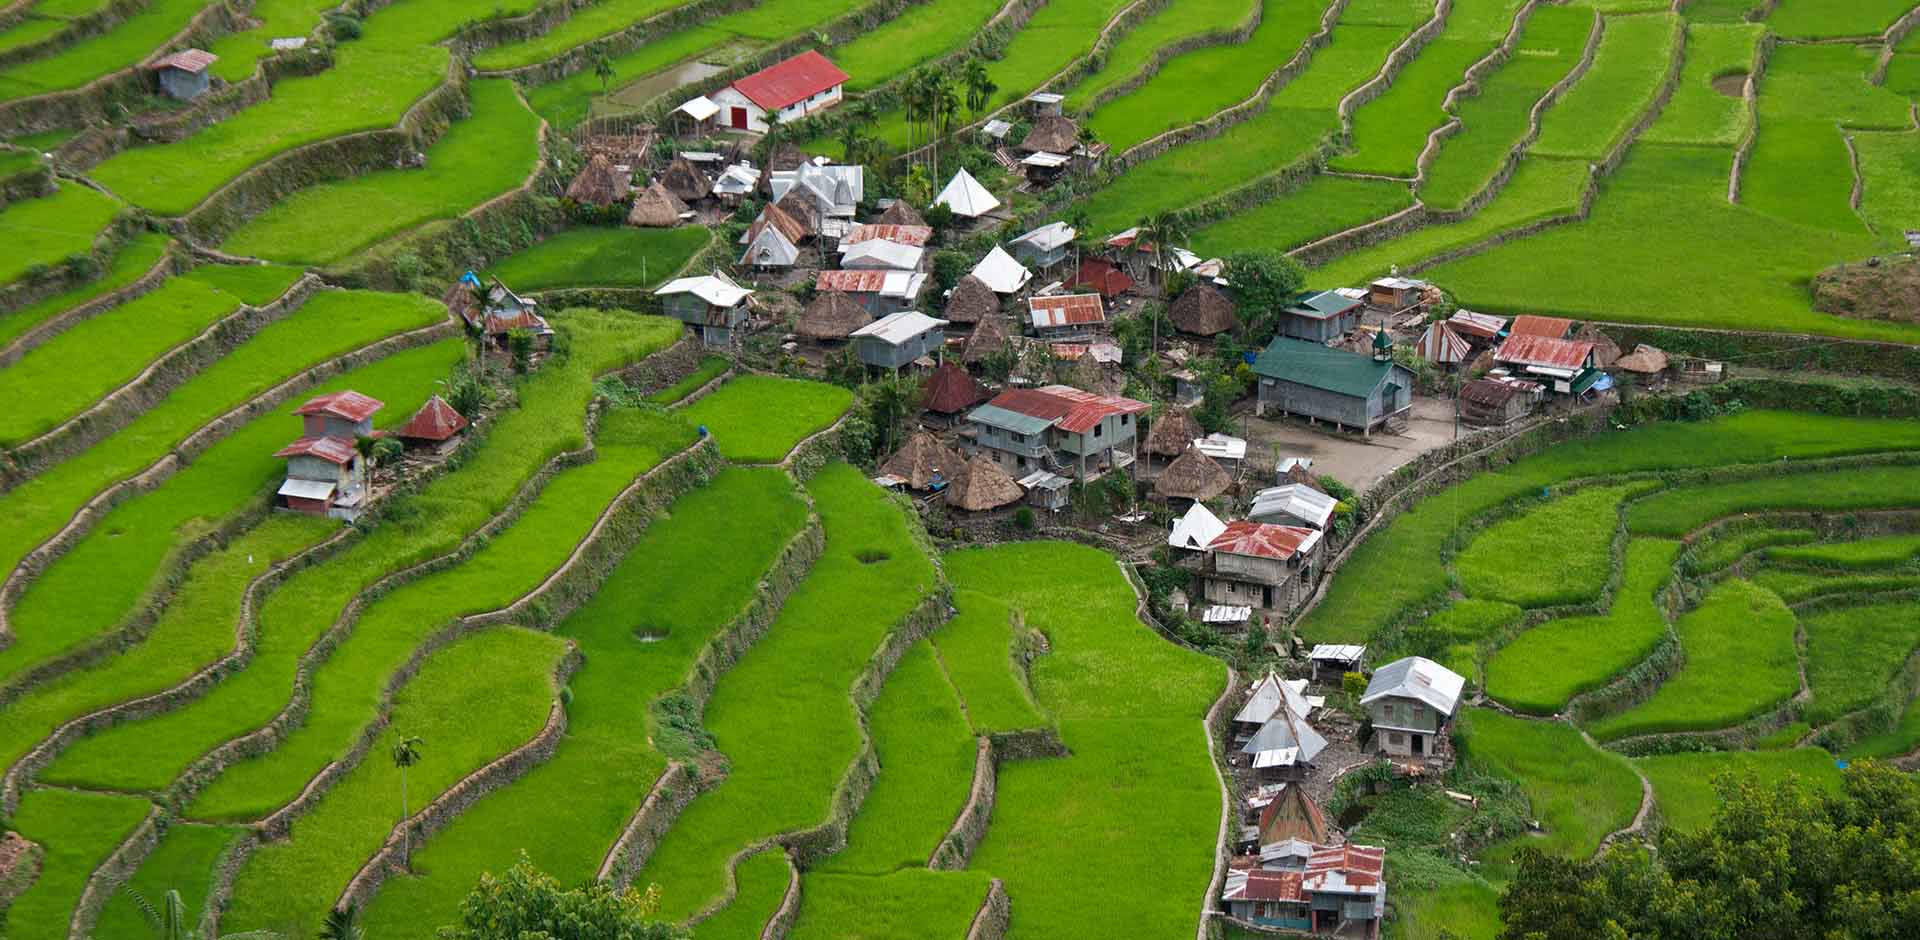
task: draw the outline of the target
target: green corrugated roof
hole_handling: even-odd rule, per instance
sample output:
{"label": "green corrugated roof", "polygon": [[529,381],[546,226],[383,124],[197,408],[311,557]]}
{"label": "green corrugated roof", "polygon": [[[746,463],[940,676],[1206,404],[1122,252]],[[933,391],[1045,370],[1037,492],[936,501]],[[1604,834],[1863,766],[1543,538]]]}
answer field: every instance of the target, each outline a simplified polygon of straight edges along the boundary
{"label": "green corrugated roof", "polygon": [[1053,422],[1047,419],[1031,416],[989,404],[985,404],[968,413],[968,419],[977,422],[1023,434],[1039,434],[1051,427]]}
{"label": "green corrugated roof", "polygon": [[1393,363],[1376,361],[1370,357],[1327,347],[1320,344],[1281,337],[1274,340],[1255,362],[1252,370],[1259,375],[1353,396],[1366,397],[1386,379],[1393,367]]}
{"label": "green corrugated roof", "polygon": [[1293,306],[1287,308],[1287,312],[1323,319],[1338,314],[1355,306],[1358,302],[1332,291],[1305,292],[1294,299]]}

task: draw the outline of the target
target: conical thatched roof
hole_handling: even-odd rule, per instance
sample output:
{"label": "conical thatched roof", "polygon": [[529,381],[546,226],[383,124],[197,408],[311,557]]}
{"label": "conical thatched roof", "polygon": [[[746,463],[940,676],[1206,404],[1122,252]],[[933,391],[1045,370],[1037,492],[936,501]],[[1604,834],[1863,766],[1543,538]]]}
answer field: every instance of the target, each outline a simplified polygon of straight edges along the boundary
{"label": "conical thatched roof", "polygon": [[1667,354],[1659,348],[1644,344],[1636,345],[1632,352],[1615,360],[1612,366],[1619,370],[1641,374],[1656,374],[1669,368],[1670,360]]}
{"label": "conical thatched roof", "polygon": [[605,207],[624,200],[629,194],[631,187],[628,176],[616,170],[613,164],[604,154],[596,153],[589,160],[586,165],[567,187],[566,195],[576,203]]}
{"label": "conical thatched roof", "polygon": [[803,194],[803,187],[795,186],[773,205],[804,227],[808,234],[819,233],[818,215],[815,204]]}
{"label": "conical thatched roof", "polygon": [[983,511],[1018,502],[1024,497],[1024,492],[1016,481],[984,456],[976,456],[965,464],[963,470],[945,492],[945,498],[948,505],[968,511]]}
{"label": "conical thatched roof", "polygon": [[1166,457],[1176,457],[1186,452],[1194,440],[1203,437],[1203,431],[1186,410],[1170,409],[1153,420],[1146,441],[1146,449],[1149,454]]}
{"label": "conical thatched roof", "polygon": [[1071,154],[1078,145],[1079,126],[1072,119],[1059,115],[1049,115],[1037,119],[1016,149],[1026,153],[1043,152],[1062,154]]}
{"label": "conical thatched roof", "polygon": [[986,389],[954,360],[944,360],[926,380],[922,397],[922,409],[951,415],[955,414],[986,400],[990,397]]}
{"label": "conical thatched roof", "polygon": [[1203,502],[1214,498],[1225,492],[1232,484],[1231,476],[1215,461],[1197,448],[1191,446],[1164,470],[1155,485],[1155,494],[1166,499],[1187,499]]}
{"label": "conical thatched roof", "polygon": [[707,197],[711,192],[712,184],[703,173],[684,157],[676,156],[656,182],[662,185],[675,196],[684,202],[690,203]]}
{"label": "conical thatched roof", "polygon": [[896,475],[907,480],[910,488],[920,490],[928,489],[937,478],[950,480],[962,471],[964,462],[957,453],[944,445],[932,433],[921,431],[912,435],[901,448],[879,466],[881,473]]}
{"label": "conical thatched roof", "polygon": [[874,220],[874,224],[908,225],[925,227],[927,223],[924,219],[913,207],[910,203],[903,199],[898,199]]}
{"label": "conical thatched roof", "polygon": [[957,283],[950,296],[945,311],[945,318],[954,323],[968,324],[975,323],[998,316],[1000,312],[999,296],[983,280],[969,273]]}
{"label": "conical thatched roof", "polygon": [[1324,495],[1328,495],[1326,488],[1311,472],[1298,464],[1296,464],[1287,470],[1283,477],[1282,483],[1300,484]]}
{"label": "conical thatched roof", "polygon": [[1583,342],[1590,342],[1594,344],[1595,367],[1603,369],[1611,368],[1621,356],[1622,350],[1610,337],[1596,327],[1585,326],[1575,333],[1573,340]]}
{"label": "conical thatched roof", "polygon": [[962,358],[965,363],[974,364],[1000,352],[1007,346],[1008,336],[1002,316],[998,314],[981,319],[965,343],[962,350]]}
{"label": "conical thatched roof", "polygon": [[1213,336],[1233,329],[1237,324],[1233,302],[1221,291],[1210,283],[1199,282],[1192,285],[1169,306],[1169,317],[1174,326],[1183,332],[1201,336]]}
{"label": "conical thatched roof", "polygon": [[845,340],[851,332],[870,324],[873,319],[864,308],[845,293],[838,291],[822,291],[804,310],[796,323],[796,330],[801,336],[816,340]]}
{"label": "conical thatched roof", "polygon": [[636,194],[627,217],[627,223],[634,226],[672,228],[680,223],[682,214],[688,210],[686,204],[657,179],[645,189]]}

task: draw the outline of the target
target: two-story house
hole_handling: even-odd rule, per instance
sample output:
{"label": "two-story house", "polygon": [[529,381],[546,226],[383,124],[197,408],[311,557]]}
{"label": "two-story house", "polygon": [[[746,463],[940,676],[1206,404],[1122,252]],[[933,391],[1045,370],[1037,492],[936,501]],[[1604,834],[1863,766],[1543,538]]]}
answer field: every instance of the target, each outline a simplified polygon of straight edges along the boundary
{"label": "two-story house", "polygon": [[1391,755],[1424,757],[1442,753],[1445,748],[1451,720],[1457,710],[1466,679],[1432,660],[1421,657],[1407,657],[1382,666],[1374,673],[1360,702],[1368,710],[1376,749]]}
{"label": "two-story house", "polygon": [[1322,532],[1308,528],[1240,520],[1232,522],[1207,545],[1207,558],[1201,573],[1203,595],[1209,604],[1244,606],[1277,613],[1290,612],[1311,590],[1323,550]]}
{"label": "two-story house", "polygon": [[1256,866],[1257,858],[1234,859],[1224,881],[1222,899],[1231,918],[1254,925],[1375,940],[1385,911],[1384,848],[1352,844],[1336,846],[1317,845],[1302,865],[1277,868]]}
{"label": "two-story house", "polygon": [[1594,343],[1533,334],[1516,333],[1510,336],[1495,349],[1494,359],[1517,376],[1542,382],[1561,394],[1579,395],[1592,388],[1603,374],[1596,366]]}
{"label": "two-story house", "polygon": [[302,420],[302,437],[274,453],[288,460],[286,479],[277,492],[288,509],[315,515],[331,515],[350,519],[365,500],[366,469],[356,442],[374,435],[371,419],[384,404],[378,400],[348,389],[311,398],[294,411]]}
{"label": "two-story house", "polygon": [[1095,394],[1061,384],[1029,389],[1011,388],[967,414],[968,428],[974,447],[1017,479],[1036,469],[1059,470],[1083,480],[1095,479],[1110,469],[1121,469],[1134,464],[1139,417],[1150,409],[1148,404],[1119,396]]}
{"label": "two-story house", "polygon": [[717,271],[709,275],[674,279],[653,292],[661,298],[665,313],[699,330],[704,344],[711,346],[730,346],[736,341],[736,331],[743,331],[750,319],[749,299],[754,292],[741,286],[723,273]]}

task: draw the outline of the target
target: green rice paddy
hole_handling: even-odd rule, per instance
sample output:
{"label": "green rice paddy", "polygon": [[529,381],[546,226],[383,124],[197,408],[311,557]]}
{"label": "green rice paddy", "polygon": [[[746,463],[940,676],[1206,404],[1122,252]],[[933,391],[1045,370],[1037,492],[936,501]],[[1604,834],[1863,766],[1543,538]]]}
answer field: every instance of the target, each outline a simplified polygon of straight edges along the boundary
{"label": "green rice paddy", "polygon": [[569,228],[507,257],[492,267],[492,272],[517,290],[536,291],[559,288],[597,286],[622,287],[653,287],[672,276],[711,241],[709,230],[694,226],[666,229],[597,226]]}
{"label": "green rice paddy", "polygon": [[94,239],[119,212],[120,205],[111,197],[76,183],[68,182],[50,196],[11,203],[0,211],[0,237],[5,239],[9,247],[4,260],[0,260],[0,284],[16,280],[27,274],[59,263],[71,256],[90,253]]}

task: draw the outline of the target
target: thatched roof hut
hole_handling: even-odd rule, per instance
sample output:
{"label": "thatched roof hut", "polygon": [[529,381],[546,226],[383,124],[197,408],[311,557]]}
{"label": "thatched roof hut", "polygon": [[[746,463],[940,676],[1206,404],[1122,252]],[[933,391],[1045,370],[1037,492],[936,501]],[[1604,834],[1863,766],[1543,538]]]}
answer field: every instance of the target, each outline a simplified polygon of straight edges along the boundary
{"label": "thatched roof hut", "polygon": [[803,337],[819,341],[846,340],[851,332],[866,326],[874,321],[866,309],[844,292],[836,291],[823,291],[816,295],[803,311],[796,324],[796,332]]}
{"label": "thatched roof hut", "polygon": [[683,202],[690,203],[706,198],[711,192],[712,183],[702,172],[683,156],[676,156],[656,181]]}
{"label": "thatched roof hut", "polygon": [[1201,502],[1215,498],[1232,486],[1232,478],[1218,463],[1190,443],[1189,448],[1170,464],[1161,474],[1155,485],[1155,494],[1164,499],[1186,499]]}
{"label": "thatched roof hut", "polygon": [[1026,495],[1017,482],[984,456],[977,456],[964,464],[961,471],[944,493],[947,505],[969,511],[983,511],[1018,502]]}
{"label": "thatched roof hut", "polygon": [[997,314],[980,320],[962,347],[962,360],[969,364],[976,364],[1004,350],[1008,344],[1008,336],[1002,315]]}
{"label": "thatched roof hut", "polygon": [[1317,477],[1299,464],[1295,464],[1286,471],[1282,476],[1281,484],[1299,484],[1325,495],[1331,495]]}
{"label": "thatched roof hut", "polygon": [[462,320],[470,323],[474,321],[474,316],[481,308],[481,291],[474,285],[463,278],[454,281],[443,295],[443,303],[451,313]]}
{"label": "thatched roof hut", "polygon": [[806,233],[815,234],[820,231],[818,216],[815,204],[804,195],[801,187],[795,186],[773,205],[805,228]]}
{"label": "thatched roof hut", "polygon": [[635,196],[627,217],[627,223],[633,226],[670,228],[679,225],[683,213],[689,208],[666,187],[658,179]]}
{"label": "thatched roof hut", "polygon": [[798,169],[805,164],[811,162],[811,157],[790,141],[782,140],[773,149],[768,158],[768,169],[777,172],[786,172]]}
{"label": "thatched roof hut", "polygon": [[907,225],[923,227],[927,224],[921,214],[916,211],[912,205],[903,199],[898,199],[874,220],[874,224]]}
{"label": "thatched roof hut", "polygon": [[983,280],[969,273],[956,284],[948,300],[944,315],[950,323],[972,324],[998,316],[1000,312],[999,296]]}
{"label": "thatched roof hut", "polygon": [[1611,367],[1622,371],[1646,375],[1657,374],[1666,370],[1672,364],[1667,354],[1659,348],[1644,344],[1635,346],[1632,352],[1616,359]]}
{"label": "thatched roof hut", "polygon": [[1072,119],[1059,115],[1048,115],[1037,119],[1018,146],[1018,150],[1025,153],[1044,152],[1070,155],[1078,145],[1080,127]]}
{"label": "thatched roof hut", "polygon": [[603,154],[595,153],[570,183],[566,191],[567,197],[580,204],[597,206],[603,208],[626,199],[632,189],[628,175],[616,170],[612,162]]}
{"label": "thatched roof hut", "polygon": [[1610,337],[1598,328],[1589,325],[1581,328],[1573,337],[1574,341],[1594,343],[1593,351],[1596,367],[1602,369],[1611,368],[1621,356],[1622,350]]}
{"label": "thatched roof hut", "polygon": [[1239,324],[1232,300],[1216,287],[1206,282],[1197,282],[1187,289],[1169,306],[1169,318],[1175,327],[1183,332],[1208,337],[1232,330]]}
{"label": "thatched roof hut", "polygon": [[938,479],[949,480],[961,473],[965,463],[957,453],[943,444],[931,432],[919,431],[912,435],[900,449],[886,459],[879,467],[880,473],[898,476],[906,480],[910,489],[927,490]]}
{"label": "thatched roof hut", "polygon": [[990,398],[987,389],[954,360],[944,360],[927,378],[922,396],[921,407],[926,410],[948,415],[954,415]]}
{"label": "thatched roof hut", "polygon": [[1185,453],[1192,445],[1193,441],[1203,436],[1203,430],[1186,410],[1171,409],[1153,419],[1146,441],[1145,448],[1149,454],[1166,457],[1177,457]]}

